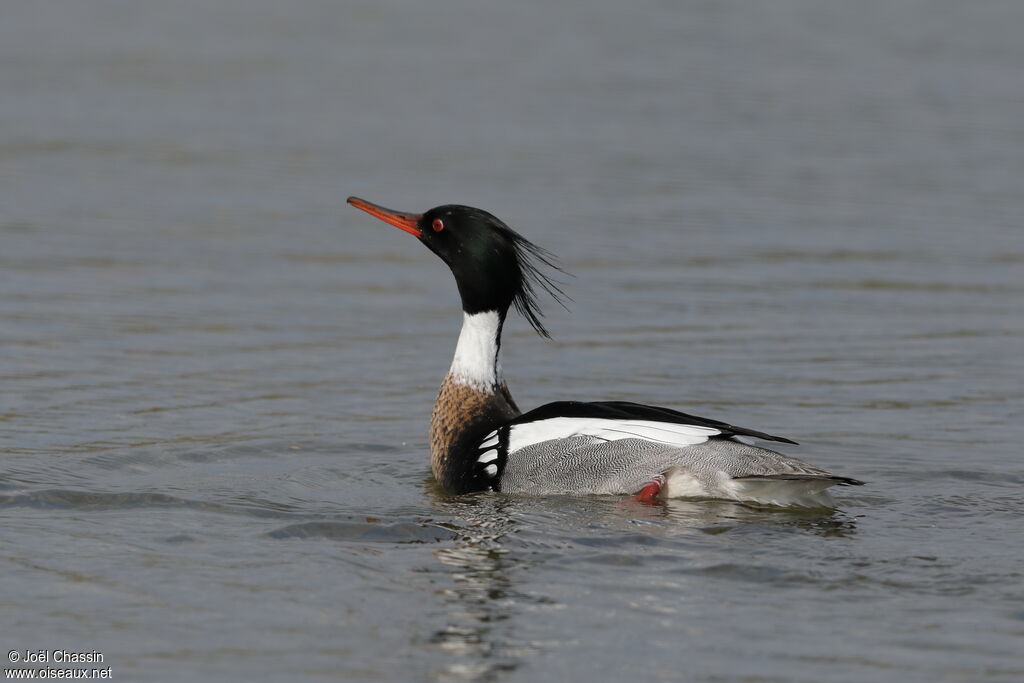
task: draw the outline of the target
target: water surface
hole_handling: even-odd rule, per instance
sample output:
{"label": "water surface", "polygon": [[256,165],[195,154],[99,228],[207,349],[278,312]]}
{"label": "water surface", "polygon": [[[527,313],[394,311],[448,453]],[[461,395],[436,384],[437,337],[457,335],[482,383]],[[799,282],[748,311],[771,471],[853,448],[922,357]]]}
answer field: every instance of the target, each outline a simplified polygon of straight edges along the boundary
{"label": "water surface", "polygon": [[[531,2],[484,8],[473,2],[93,2],[7,3],[0,26],[0,284],[0,450],[2,642],[12,649],[101,650],[116,680],[366,680],[1015,681],[1024,678],[1022,347],[1024,332],[1022,5],[942,2],[611,3],[559,8]],[[349,193],[412,212],[450,201],[483,206],[558,255],[571,273],[572,314],[549,307],[550,343],[511,320],[503,365],[521,406],[564,398],[643,400],[791,437],[802,444],[787,451],[870,485],[842,491],[835,513],[760,510],[723,502],[672,502],[656,509],[613,498],[446,497],[428,478],[425,432],[434,391],[450,360],[461,316],[448,270],[411,238],[343,204]]]}

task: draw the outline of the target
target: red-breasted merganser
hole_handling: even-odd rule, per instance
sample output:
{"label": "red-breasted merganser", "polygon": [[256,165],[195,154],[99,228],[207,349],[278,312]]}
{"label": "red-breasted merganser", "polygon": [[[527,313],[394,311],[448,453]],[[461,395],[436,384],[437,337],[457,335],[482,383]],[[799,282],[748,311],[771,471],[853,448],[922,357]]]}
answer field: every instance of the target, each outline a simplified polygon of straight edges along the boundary
{"label": "red-breasted merganser", "polygon": [[391,210],[351,196],[350,204],[415,236],[450,267],[461,295],[464,318],[452,365],[443,381],[432,411],[429,440],[433,475],[446,490],[457,494],[487,490],[524,494],[623,494],[648,503],[669,497],[725,499],[776,505],[834,506],[826,488],[835,485],[862,485],[862,481],[837,475],[797,459],[753,444],[753,439],[796,444],[788,439],[659,407],[620,401],[602,402],[559,401],[522,414],[509,393],[499,360],[502,328],[509,308],[514,306],[541,336],[550,337],[541,320],[537,297],[542,290],[561,303],[564,295],[544,269],[557,269],[551,254],[530,242],[488,212],[467,206],[444,204],[418,215]]}

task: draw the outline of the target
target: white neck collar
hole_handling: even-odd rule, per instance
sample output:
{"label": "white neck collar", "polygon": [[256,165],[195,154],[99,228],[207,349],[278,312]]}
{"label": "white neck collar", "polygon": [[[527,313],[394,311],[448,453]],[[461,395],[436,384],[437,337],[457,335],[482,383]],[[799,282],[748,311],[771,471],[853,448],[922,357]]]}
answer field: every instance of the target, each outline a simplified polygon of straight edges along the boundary
{"label": "white neck collar", "polygon": [[456,383],[489,393],[493,392],[503,380],[498,356],[499,352],[502,320],[497,311],[488,311],[474,314],[466,313],[449,374]]}

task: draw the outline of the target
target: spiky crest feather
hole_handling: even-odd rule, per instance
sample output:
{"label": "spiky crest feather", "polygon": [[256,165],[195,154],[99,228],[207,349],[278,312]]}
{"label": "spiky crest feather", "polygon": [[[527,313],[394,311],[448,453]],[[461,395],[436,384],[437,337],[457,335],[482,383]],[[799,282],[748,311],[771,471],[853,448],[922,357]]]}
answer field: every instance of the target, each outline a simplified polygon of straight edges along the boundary
{"label": "spiky crest feather", "polygon": [[517,256],[523,276],[520,288],[513,300],[513,304],[518,312],[524,316],[537,333],[546,338],[552,337],[540,319],[543,315],[538,302],[538,290],[544,291],[564,309],[569,310],[566,301],[572,300],[561,288],[559,282],[540,269],[546,267],[568,276],[569,274],[556,263],[552,253],[530,242],[513,231]]}

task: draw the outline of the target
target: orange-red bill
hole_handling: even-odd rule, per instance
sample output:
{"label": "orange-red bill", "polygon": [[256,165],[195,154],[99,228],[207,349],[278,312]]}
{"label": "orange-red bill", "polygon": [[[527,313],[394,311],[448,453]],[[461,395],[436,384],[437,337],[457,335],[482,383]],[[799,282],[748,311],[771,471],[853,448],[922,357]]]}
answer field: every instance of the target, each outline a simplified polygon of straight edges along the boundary
{"label": "orange-red bill", "polygon": [[405,213],[391,210],[353,196],[347,199],[347,203],[407,232],[417,237],[422,237],[422,232],[417,225],[421,215]]}

